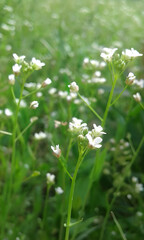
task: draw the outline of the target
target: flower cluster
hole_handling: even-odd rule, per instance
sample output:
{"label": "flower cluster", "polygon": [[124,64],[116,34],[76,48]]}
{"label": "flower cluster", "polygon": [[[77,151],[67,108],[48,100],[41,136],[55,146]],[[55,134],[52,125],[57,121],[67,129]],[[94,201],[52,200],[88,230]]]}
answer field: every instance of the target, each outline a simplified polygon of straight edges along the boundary
{"label": "flower cluster", "polygon": [[105,62],[111,62],[114,54],[117,50],[117,48],[111,49],[113,48],[103,48],[103,52],[99,55],[104,59]]}
{"label": "flower cluster", "polygon": [[103,145],[99,144],[103,141],[102,140],[101,136],[107,133],[103,132],[103,128],[100,126],[95,125],[97,124],[93,124],[93,128],[94,127],[91,131],[88,131],[88,128],[86,123],[82,123],[83,121],[74,117],[73,119],[72,117],[72,122],[69,123],[69,130],[73,135],[78,136],[79,141],[83,144],[87,145],[88,147],[92,149],[99,148]]}

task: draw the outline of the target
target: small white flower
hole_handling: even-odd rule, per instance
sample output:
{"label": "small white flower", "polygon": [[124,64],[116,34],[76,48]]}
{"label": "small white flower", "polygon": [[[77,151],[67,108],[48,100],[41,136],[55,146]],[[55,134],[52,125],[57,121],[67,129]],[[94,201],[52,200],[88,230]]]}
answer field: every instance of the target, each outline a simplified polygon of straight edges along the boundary
{"label": "small white flower", "polygon": [[34,136],[35,139],[38,140],[45,139],[47,136],[47,134],[41,131],[39,133],[35,133]]}
{"label": "small white flower", "polygon": [[130,72],[127,77],[125,82],[126,82],[127,85],[131,85],[134,81],[136,78],[136,76],[131,72]]}
{"label": "small white flower", "polygon": [[63,190],[61,187],[57,187],[56,189],[55,187],[55,190],[58,195],[63,194],[64,191]]}
{"label": "small white flower", "polygon": [[19,56],[15,53],[14,52],[13,57],[15,62],[19,64],[23,62],[25,58],[24,54],[23,56]]}
{"label": "small white flower", "polygon": [[10,85],[14,85],[15,83],[15,75],[13,74],[11,74],[8,76],[9,82]]}
{"label": "small white flower", "polygon": [[59,145],[56,145],[56,147],[51,146],[52,152],[53,150],[53,155],[57,157],[58,159],[61,155],[61,148],[60,150]]}
{"label": "small white flower", "polygon": [[136,102],[141,102],[141,97],[140,93],[137,92],[137,93],[133,95],[133,99],[134,98]]}
{"label": "small white flower", "polygon": [[103,145],[99,144],[102,142],[102,138],[100,137],[93,138],[90,133],[90,132],[86,135],[86,139],[87,138],[89,143],[88,143],[90,148],[95,149],[95,148],[99,148]]}
{"label": "small white flower", "polygon": [[54,184],[55,182],[55,175],[53,174],[48,173],[46,174],[47,184]]}
{"label": "small white flower", "polygon": [[38,117],[34,116],[35,117],[30,118],[30,122],[32,123],[38,120]]}
{"label": "small white flower", "polygon": [[39,105],[38,101],[32,101],[30,104],[30,108],[35,109],[39,106]]}
{"label": "small white flower", "polygon": [[31,66],[32,66],[34,70],[38,70],[42,68],[44,65],[45,67],[45,63],[44,63],[37,59],[33,57],[31,61]]}
{"label": "small white flower", "polygon": [[139,183],[136,183],[135,187],[135,191],[138,193],[144,190],[143,184]]}
{"label": "small white flower", "polygon": [[43,93],[42,95],[42,92],[37,92],[36,96],[39,98],[42,97]]}
{"label": "small white flower", "polygon": [[43,88],[51,84],[52,82],[50,78],[48,78],[42,83],[41,87],[43,87]]}
{"label": "small white flower", "polygon": [[12,69],[15,74],[19,74],[21,69],[22,65],[16,64],[14,65],[13,65]]}
{"label": "small white flower", "polygon": [[[25,108],[27,106],[26,102],[22,99],[20,102],[20,107]],[[20,99],[16,99],[16,103],[18,104],[19,100]]]}
{"label": "small white flower", "polygon": [[130,49],[126,49],[126,50],[122,52],[122,55],[125,60],[132,60],[137,57],[142,56],[144,55],[142,54],[141,54],[136,50],[132,48]]}
{"label": "small white flower", "polygon": [[104,60],[106,62],[111,62],[114,54],[117,50],[117,48],[111,49],[113,48],[103,48],[103,50],[101,51],[103,51],[100,55]]}
{"label": "small white flower", "polygon": [[50,95],[54,95],[56,93],[57,89],[55,88],[50,88],[48,92]]}
{"label": "small white flower", "polygon": [[72,122],[69,122],[69,130],[73,133],[79,134],[78,135],[83,133],[83,131],[88,129],[87,126],[87,124],[86,123],[82,123],[83,121],[83,120],[75,118],[74,116],[72,119]]}
{"label": "small white flower", "polygon": [[5,115],[8,116],[8,117],[13,115],[12,111],[10,109],[6,108],[4,111]]}
{"label": "small white flower", "polygon": [[99,125],[98,127],[96,124],[93,124],[94,130],[93,128],[91,132],[92,136],[92,137],[97,138],[95,137],[99,137],[103,134],[107,134],[104,132],[103,133],[103,128]]}
{"label": "small white flower", "polygon": [[73,82],[69,85],[67,86],[70,88],[70,92],[75,93],[79,91],[79,86],[75,83],[77,82]]}

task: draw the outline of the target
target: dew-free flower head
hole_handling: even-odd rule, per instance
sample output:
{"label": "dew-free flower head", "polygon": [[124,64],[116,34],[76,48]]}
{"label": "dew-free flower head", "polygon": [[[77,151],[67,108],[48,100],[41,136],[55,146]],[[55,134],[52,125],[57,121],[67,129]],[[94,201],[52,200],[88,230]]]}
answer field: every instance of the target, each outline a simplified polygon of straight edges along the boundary
{"label": "dew-free flower head", "polygon": [[133,99],[134,98],[136,102],[141,102],[141,97],[140,93],[137,92],[137,93],[133,95]]}
{"label": "dew-free flower head", "polygon": [[127,77],[125,82],[126,82],[127,85],[131,85],[134,81],[136,78],[136,76],[131,72],[130,72]]}
{"label": "dew-free flower head", "polygon": [[18,56],[15,52],[13,55],[14,61],[18,64],[24,63],[23,62],[25,58],[25,56],[24,55],[20,56]]}
{"label": "dew-free flower head", "polygon": [[88,140],[88,144],[89,148],[94,149],[99,148],[103,145],[99,144],[102,142],[102,138],[100,137],[93,138],[92,135],[91,133],[90,135],[90,131],[87,135],[86,133],[86,137]]}
{"label": "dew-free flower head", "polygon": [[70,88],[70,92],[75,93],[79,91],[79,86],[75,83],[77,82],[73,82],[69,85],[67,86]]}
{"label": "dew-free flower head", "polygon": [[47,184],[54,184],[55,182],[55,175],[50,173],[48,173],[46,174]]}
{"label": "dew-free flower head", "polygon": [[50,78],[48,78],[42,83],[41,87],[43,87],[43,88],[51,84],[52,82]]}
{"label": "dew-free flower head", "polygon": [[91,132],[92,136],[95,137],[99,137],[104,134],[105,134],[107,133],[103,132],[103,128],[99,125],[98,127],[96,124],[93,124],[93,128],[94,127]]}
{"label": "dew-free flower head", "polygon": [[34,136],[35,139],[37,140],[41,140],[46,138],[47,136],[47,134],[41,131],[39,133],[35,133]]}
{"label": "dew-free flower head", "polygon": [[87,124],[85,123],[81,123],[84,121],[80,119],[78,119],[75,117],[73,117],[72,120],[72,122],[69,122],[69,131],[73,133],[78,135],[83,134],[83,131],[88,130]]}
{"label": "dew-free flower head", "polygon": [[45,67],[45,63],[42,62],[34,57],[33,57],[30,64],[31,64],[31,65],[33,69],[34,70],[38,70],[42,68],[44,65]]}
{"label": "dew-free flower head", "polygon": [[114,49],[110,48],[103,48],[102,53],[100,55],[104,60],[106,62],[111,62],[114,54],[117,50],[117,48],[112,48]]}
{"label": "dew-free flower head", "polygon": [[19,74],[22,67],[23,66],[16,63],[17,64],[13,65],[12,69],[14,74],[17,74],[15,75]]}
{"label": "dew-free flower head", "polygon": [[55,187],[55,190],[58,195],[63,194],[64,191],[63,190],[61,187],[57,187],[56,189]]}
{"label": "dew-free flower head", "polygon": [[10,74],[8,77],[9,83],[10,85],[14,85],[15,83],[15,75],[14,74]]}
{"label": "dew-free flower head", "polygon": [[122,52],[122,57],[126,60],[128,60],[126,61],[132,60],[137,57],[142,56],[144,55],[140,53],[136,50],[132,48],[130,49],[126,49],[123,51]]}
{"label": "dew-free flower head", "polygon": [[52,152],[53,150],[53,155],[58,158],[61,156],[61,148],[60,150],[59,145],[54,146],[56,147],[52,146],[51,145]]}
{"label": "dew-free flower head", "polygon": [[38,108],[39,104],[38,101],[32,101],[30,104],[30,108],[34,109]]}

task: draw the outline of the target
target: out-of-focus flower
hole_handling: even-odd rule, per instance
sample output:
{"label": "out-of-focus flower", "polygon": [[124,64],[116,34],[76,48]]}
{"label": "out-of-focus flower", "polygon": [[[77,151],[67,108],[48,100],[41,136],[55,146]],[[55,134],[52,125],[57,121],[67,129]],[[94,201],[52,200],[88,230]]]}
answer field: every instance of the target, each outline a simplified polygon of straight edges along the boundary
{"label": "out-of-focus flower", "polygon": [[133,95],[133,99],[134,98],[136,102],[141,102],[141,97],[140,93],[137,92],[137,93]]}
{"label": "out-of-focus flower", "polygon": [[44,65],[45,67],[45,63],[42,62],[34,57],[33,57],[30,64],[32,66],[33,70],[38,70],[42,68]]}
{"label": "out-of-focus flower", "polygon": [[47,136],[47,134],[41,131],[39,133],[35,133],[34,136],[35,139],[38,140],[45,139]]}
{"label": "out-of-focus flower", "polygon": [[52,152],[53,150],[53,155],[58,158],[61,156],[61,148],[60,150],[59,145],[54,146],[56,147],[51,146]]}
{"label": "out-of-focus flower", "polygon": [[51,82],[52,82],[50,78],[48,78],[42,83],[41,87],[43,87],[43,88],[51,84]]}
{"label": "out-of-focus flower", "polygon": [[144,55],[142,54],[141,54],[136,50],[132,48],[130,49],[126,49],[126,50],[122,52],[122,55],[125,60],[132,60],[137,57]]}
{"label": "out-of-focus flower", "polygon": [[136,76],[131,72],[130,72],[127,77],[125,82],[126,82],[127,85],[131,85],[134,81],[136,78]]}
{"label": "out-of-focus flower", "polygon": [[21,69],[22,65],[20,65],[16,63],[17,64],[13,65],[12,69],[14,74],[17,74],[15,75],[19,74]]}
{"label": "out-of-focus flower", "polygon": [[30,104],[30,108],[35,109],[39,106],[39,105],[38,101],[32,101]]}
{"label": "out-of-focus flower", "polygon": [[83,133],[83,131],[88,130],[87,124],[86,123],[82,123],[83,121],[83,120],[75,118],[74,116],[72,119],[72,122],[69,123],[69,131],[75,134],[78,134],[79,135]]}
{"label": "out-of-focus flower", "polygon": [[48,173],[46,174],[47,184],[54,184],[55,182],[55,175],[50,173]]}
{"label": "out-of-focus flower", "polygon": [[75,83],[77,82],[73,82],[69,85],[67,86],[70,88],[70,92],[75,93],[79,91],[79,86]]}
{"label": "out-of-focus flower", "polygon": [[24,55],[20,56],[18,56],[15,52],[13,55],[14,61],[18,64],[24,63],[23,62],[25,58],[25,56]]}
{"label": "out-of-focus flower", "polygon": [[15,75],[14,74],[10,74],[8,77],[9,83],[10,85],[14,85],[15,83]]}
{"label": "out-of-focus flower", "polygon": [[55,187],[55,190],[58,195],[63,194],[64,191],[63,190],[61,187],[57,187],[56,189]]}
{"label": "out-of-focus flower", "polygon": [[103,51],[100,55],[104,60],[106,62],[111,62],[114,54],[117,50],[117,48],[111,49],[113,48],[103,48],[103,50],[101,51]]}
{"label": "out-of-focus flower", "polygon": [[6,108],[4,111],[5,115],[9,117],[13,115],[13,113],[10,109]]}

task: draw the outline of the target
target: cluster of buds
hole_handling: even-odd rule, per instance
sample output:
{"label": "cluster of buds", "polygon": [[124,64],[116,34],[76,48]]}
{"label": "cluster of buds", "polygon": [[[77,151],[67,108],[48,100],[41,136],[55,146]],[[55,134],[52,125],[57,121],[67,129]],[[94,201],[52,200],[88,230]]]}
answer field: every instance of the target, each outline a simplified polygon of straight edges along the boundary
{"label": "cluster of buds", "polygon": [[122,70],[123,70],[127,63],[138,57],[144,55],[140,53],[136,50],[132,48],[130,49],[126,49],[123,51],[122,51],[121,55],[116,53],[117,49],[118,48],[103,48],[102,53],[100,55],[103,59],[104,61],[108,63],[113,62],[116,67]]}
{"label": "cluster of buds", "polygon": [[37,59],[33,57],[31,61],[29,62],[31,63],[29,63],[25,61],[25,57],[24,55],[20,56],[19,56],[15,53],[14,52],[13,56],[15,63],[12,67],[13,74],[11,74],[8,76],[9,84],[14,85],[15,83],[15,76],[19,75],[22,72],[30,72],[28,71],[32,72],[32,71],[41,69],[44,65],[45,67],[45,63],[44,63]]}

